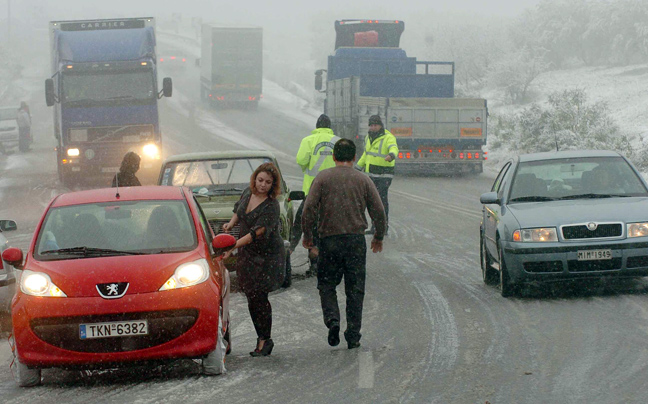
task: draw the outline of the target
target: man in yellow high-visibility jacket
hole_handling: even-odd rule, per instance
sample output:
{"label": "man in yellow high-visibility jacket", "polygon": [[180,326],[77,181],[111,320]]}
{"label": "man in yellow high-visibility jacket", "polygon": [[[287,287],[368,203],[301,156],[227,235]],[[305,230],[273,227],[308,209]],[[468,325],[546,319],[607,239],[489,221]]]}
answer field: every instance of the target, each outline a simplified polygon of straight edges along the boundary
{"label": "man in yellow high-visibility jacket", "polygon": [[[389,206],[388,201],[388,190],[391,184],[394,174],[396,156],[398,155],[399,151],[396,140],[393,134],[386,130],[379,115],[372,115],[369,119],[369,128],[368,135],[365,139],[365,143],[364,152],[357,164],[359,169],[366,172],[374,183],[380,195],[388,221]],[[367,230],[367,234],[372,234],[376,231],[372,224],[371,230]]]}
{"label": "man in yellow high-visibility jacket", "polygon": [[[312,131],[310,135],[302,139],[299,150],[296,157],[296,162],[302,169],[304,176],[302,189],[306,196],[308,194],[312,183],[317,174],[326,169],[334,167],[335,163],[333,159],[333,149],[335,142],[340,139],[332,132],[330,119],[327,115],[321,114],[316,123],[316,129]],[[302,215],[304,203],[302,202],[296,213],[291,234],[291,251],[296,248],[302,235]],[[315,259],[318,253],[317,242],[314,247],[309,252],[309,257],[311,261],[311,272],[316,271],[315,264]],[[316,228],[314,234],[317,235]]]}

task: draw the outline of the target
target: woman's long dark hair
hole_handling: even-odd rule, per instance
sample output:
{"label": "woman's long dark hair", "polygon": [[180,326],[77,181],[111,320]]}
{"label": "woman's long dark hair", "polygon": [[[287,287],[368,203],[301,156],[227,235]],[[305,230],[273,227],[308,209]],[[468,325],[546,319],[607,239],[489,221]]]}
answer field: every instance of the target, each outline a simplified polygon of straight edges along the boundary
{"label": "woman's long dark hair", "polygon": [[273,183],[268,193],[268,197],[275,199],[281,194],[281,188],[279,172],[278,168],[272,163],[268,162],[260,165],[254,172],[251,177],[250,182],[250,188],[253,193],[256,192],[256,187],[255,183],[259,173],[263,172],[267,173],[271,175],[273,179]]}

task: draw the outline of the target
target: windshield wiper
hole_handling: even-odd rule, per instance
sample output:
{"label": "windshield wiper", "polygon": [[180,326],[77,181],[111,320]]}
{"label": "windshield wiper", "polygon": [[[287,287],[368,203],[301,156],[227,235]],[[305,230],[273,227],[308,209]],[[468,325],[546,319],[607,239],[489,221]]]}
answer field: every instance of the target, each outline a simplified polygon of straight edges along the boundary
{"label": "windshield wiper", "polygon": [[587,194],[582,194],[565,196],[558,199],[564,200],[579,199],[596,199],[603,198],[624,197],[628,197],[631,195],[623,194],[605,194],[585,193]]}
{"label": "windshield wiper", "polygon": [[106,98],[106,100],[113,100],[130,99],[134,99],[138,98],[131,95],[122,95],[120,96],[115,96]]}
{"label": "windshield wiper", "polygon": [[512,198],[509,202],[533,202],[548,201],[552,201],[556,200],[556,198],[541,196],[526,196],[522,197]]}
{"label": "windshield wiper", "polygon": [[44,251],[39,253],[42,255],[46,255],[71,254],[87,256],[92,255],[142,255],[145,253],[134,251],[126,251],[110,249],[106,249],[83,246],[75,247]]}

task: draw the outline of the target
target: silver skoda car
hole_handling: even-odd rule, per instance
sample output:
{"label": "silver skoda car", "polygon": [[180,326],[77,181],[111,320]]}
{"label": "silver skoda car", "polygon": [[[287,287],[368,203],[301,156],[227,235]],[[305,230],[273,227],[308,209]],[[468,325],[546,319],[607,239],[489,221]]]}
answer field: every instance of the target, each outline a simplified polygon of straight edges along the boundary
{"label": "silver skoda car", "polygon": [[556,281],[579,278],[648,276],[648,186],[640,174],[626,158],[613,151],[563,151],[557,152],[521,155],[505,164],[496,178],[490,192],[481,195],[483,217],[480,228],[481,267],[484,283],[499,284],[502,297],[517,296],[523,283]]}

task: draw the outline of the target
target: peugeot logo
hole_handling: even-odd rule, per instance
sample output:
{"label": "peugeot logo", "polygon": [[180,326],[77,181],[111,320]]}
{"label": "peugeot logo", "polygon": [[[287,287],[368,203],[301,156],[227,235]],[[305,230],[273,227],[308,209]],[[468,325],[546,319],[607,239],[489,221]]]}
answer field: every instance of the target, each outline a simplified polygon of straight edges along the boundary
{"label": "peugeot logo", "polygon": [[593,222],[588,222],[586,226],[590,231],[594,231],[596,230],[598,226],[597,224]]}
{"label": "peugeot logo", "polygon": [[95,286],[101,297],[108,299],[113,299],[122,297],[126,292],[128,288],[129,284],[126,282],[116,282],[112,283],[98,284]]}

